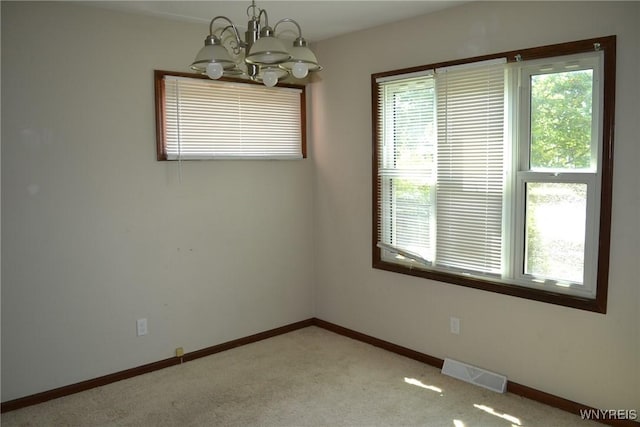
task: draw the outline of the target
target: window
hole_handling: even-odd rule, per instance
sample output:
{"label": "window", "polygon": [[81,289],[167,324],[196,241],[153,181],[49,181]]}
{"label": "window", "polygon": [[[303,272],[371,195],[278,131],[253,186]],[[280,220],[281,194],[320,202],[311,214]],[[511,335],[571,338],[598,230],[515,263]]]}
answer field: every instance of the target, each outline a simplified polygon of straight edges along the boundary
{"label": "window", "polygon": [[282,85],[272,88],[237,79],[212,80],[197,74],[176,73],[155,71],[157,130],[157,148],[158,160],[243,159],[298,159],[306,157],[305,91],[303,86]]}
{"label": "window", "polygon": [[374,140],[373,185],[373,267],[596,312],[606,312],[611,204],[613,125],[615,81],[615,36],[530,49],[382,73],[372,75]]}

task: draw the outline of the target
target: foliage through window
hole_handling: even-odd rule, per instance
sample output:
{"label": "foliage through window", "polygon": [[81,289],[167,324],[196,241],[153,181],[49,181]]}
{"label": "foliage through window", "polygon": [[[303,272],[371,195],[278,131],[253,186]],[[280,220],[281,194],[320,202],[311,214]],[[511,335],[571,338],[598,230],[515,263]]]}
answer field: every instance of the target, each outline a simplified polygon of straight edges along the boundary
{"label": "foliage through window", "polygon": [[270,88],[245,80],[236,79],[212,80],[203,75],[155,71],[157,131],[157,148],[158,160],[246,159],[298,159],[306,157],[305,90],[303,86],[281,84],[276,87]]}
{"label": "foliage through window", "polygon": [[378,268],[602,313],[606,311],[611,204],[612,148],[615,78],[615,36],[542,47],[382,73],[372,75],[374,113],[373,228],[373,266]]}

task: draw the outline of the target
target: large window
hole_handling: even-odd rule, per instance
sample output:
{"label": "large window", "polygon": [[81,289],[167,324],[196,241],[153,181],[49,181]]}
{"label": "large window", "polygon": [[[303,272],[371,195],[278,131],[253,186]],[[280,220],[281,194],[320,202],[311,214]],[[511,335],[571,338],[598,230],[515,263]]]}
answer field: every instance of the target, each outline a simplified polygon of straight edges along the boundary
{"label": "large window", "polygon": [[306,157],[305,130],[305,86],[283,85],[271,88],[244,80],[235,79],[213,80],[197,74],[176,73],[155,71],[157,130],[157,148],[158,160],[246,159],[298,159]]}
{"label": "large window", "polygon": [[372,75],[374,136],[373,193],[374,203],[373,236],[373,267],[602,313],[606,311],[610,226],[615,66],[615,36],[523,50]]}

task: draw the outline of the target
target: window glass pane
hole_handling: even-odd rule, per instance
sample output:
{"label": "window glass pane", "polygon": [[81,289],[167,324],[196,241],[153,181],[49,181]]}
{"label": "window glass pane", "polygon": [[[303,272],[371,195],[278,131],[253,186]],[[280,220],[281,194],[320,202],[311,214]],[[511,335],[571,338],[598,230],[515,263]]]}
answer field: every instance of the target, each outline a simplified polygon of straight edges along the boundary
{"label": "window glass pane", "polygon": [[593,69],[580,70],[536,75],[531,76],[531,131],[530,168],[535,170],[547,168],[560,169],[585,169],[591,167],[592,115]]}
{"label": "window glass pane", "polygon": [[583,283],[583,278],[587,190],[587,184],[528,182],[526,186],[526,226],[525,273],[541,278],[568,281],[575,283]]}
{"label": "window glass pane", "polygon": [[384,160],[382,167],[400,169],[417,169],[430,168],[433,162],[435,135],[434,91],[432,78],[413,79],[405,83],[394,82],[385,86],[383,112],[385,119]]}
{"label": "window glass pane", "polygon": [[432,259],[432,229],[433,224],[432,211],[432,187],[423,179],[418,177],[411,179],[390,179],[391,190],[389,196],[390,200],[389,211],[393,214],[388,217],[392,237],[390,240],[391,244],[400,248],[412,251],[429,260]]}

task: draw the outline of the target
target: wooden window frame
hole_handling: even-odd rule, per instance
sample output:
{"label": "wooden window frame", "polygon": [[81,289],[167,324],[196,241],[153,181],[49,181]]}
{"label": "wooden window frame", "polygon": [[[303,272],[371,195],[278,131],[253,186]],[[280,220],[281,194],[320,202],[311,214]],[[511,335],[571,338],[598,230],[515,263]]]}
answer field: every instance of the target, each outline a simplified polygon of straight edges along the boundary
{"label": "wooden window frame", "polygon": [[[371,75],[373,151],[372,163],[372,268],[384,270],[517,297],[605,314],[607,309],[611,224],[613,172],[616,59],[616,35],[511,51],[384,72]],[[382,250],[378,247],[380,190],[378,183],[378,162],[380,154],[378,148],[378,138],[379,120],[377,112],[378,104],[378,79],[396,75],[422,72],[426,70],[500,58],[507,58],[507,62],[548,58],[594,51],[594,49],[604,51],[602,74],[604,80],[602,114],[602,144],[599,160],[601,171],[600,205],[596,289],[596,294],[594,299],[575,296],[547,290],[535,289],[507,283],[431,270],[416,268],[382,260]]]}

